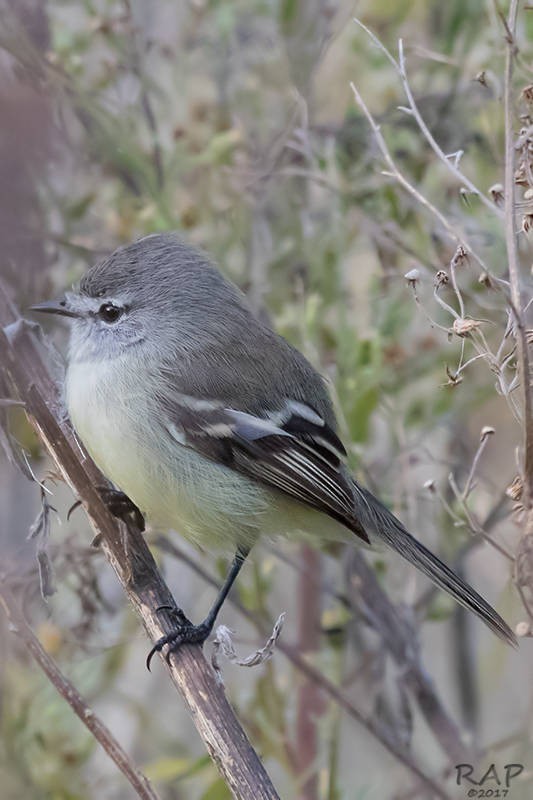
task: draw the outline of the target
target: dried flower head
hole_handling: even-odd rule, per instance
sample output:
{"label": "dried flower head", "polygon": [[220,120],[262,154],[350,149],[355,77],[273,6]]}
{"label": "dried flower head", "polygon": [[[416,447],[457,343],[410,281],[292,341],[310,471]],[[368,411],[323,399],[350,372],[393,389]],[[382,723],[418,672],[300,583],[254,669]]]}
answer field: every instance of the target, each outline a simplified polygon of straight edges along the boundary
{"label": "dried flower head", "polygon": [[463,245],[459,245],[451,261],[451,267],[453,268],[461,266],[464,264],[468,263],[469,255],[467,249]]}
{"label": "dried flower head", "polygon": [[463,380],[462,374],[455,373],[451,371],[448,365],[445,367],[448,380],[443,386],[450,386],[455,387],[459,385]]}
{"label": "dried flower head", "polygon": [[404,276],[408,283],[412,288],[416,288],[416,284],[420,279],[420,271],[418,268],[414,268],[404,274]]}
{"label": "dried flower head", "polygon": [[460,337],[467,337],[470,333],[481,325],[481,322],[470,318],[456,318],[454,322],[452,327],[455,334]]}
{"label": "dried flower head", "polygon": [[478,283],[483,285],[488,289],[493,289],[494,285],[490,276],[487,272],[483,271],[480,275],[478,279]]}
{"label": "dried flower head", "polygon": [[515,143],[515,149],[518,154],[518,162],[517,169],[515,173],[515,182],[521,185],[528,186],[533,186],[533,126],[528,119],[528,124],[523,126]]}
{"label": "dried flower head", "polygon": [[491,426],[484,426],[481,431],[480,437],[480,441],[484,440],[495,433],[495,428]]}
{"label": "dried flower head", "polygon": [[521,93],[521,97],[525,102],[529,104],[533,104],[533,85],[529,84],[523,88]]}
{"label": "dried flower head", "polygon": [[491,195],[493,202],[497,205],[503,204],[504,200],[504,186],[500,183],[494,183],[489,189],[489,194]]}
{"label": "dried flower head", "polygon": [[527,234],[533,226],[533,213],[528,213],[523,216],[522,219],[521,229],[523,233]]}
{"label": "dried flower head", "polygon": [[505,493],[508,497],[514,501],[518,501],[521,499],[523,491],[523,482],[519,476],[515,476],[515,477],[511,483],[507,488]]}
{"label": "dried flower head", "polygon": [[439,270],[436,274],[434,284],[436,289],[438,289],[445,285],[449,283],[449,277],[445,270]]}

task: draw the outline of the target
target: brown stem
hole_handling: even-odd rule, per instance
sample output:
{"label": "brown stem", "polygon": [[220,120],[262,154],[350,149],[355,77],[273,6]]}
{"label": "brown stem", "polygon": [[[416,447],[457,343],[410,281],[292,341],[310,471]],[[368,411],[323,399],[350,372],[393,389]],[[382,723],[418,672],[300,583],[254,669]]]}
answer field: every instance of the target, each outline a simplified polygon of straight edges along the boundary
{"label": "brown stem", "polygon": [[72,684],[61,671],[56,663],[46,652],[26,620],[17,600],[5,582],[0,581],[0,603],[4,609],[12,631],[18,634],[31,655],[56,689],[114,762],[127,779],[141,800],[158,800],[158,797],[147,778],[137,769],[119,743]]}
{"label": "brown stem", "polygon": [[522,282],[518,254],[518,246],[516,226],[515,165],[515,138],[513,128],[513,106],[512,81],[516,50],[515,38],[518,9],[518,0],[511,0],[508,17],[505,22],[506,32],[506,60],[504,80],[505,150],[505,168],[504,187],[505,209],[505,230],[511,297],[511,305],[515,322],[518,359],[518,369],[523,396],[524,462],[524,504],[527,509],[531,509],[533,505],[533,402],[531,384],[531,370],[523,309]]}
{"label": "brown stem", "polygon": [[[301,682],[298,692],[296,719],[296,751],[298,759],[298,770],[303,779],[299,794],[300,800],[318,800],[318,782],[317,767],[318,749],[317,719],[324,711],[324,699],[321,691],[314,681],[307,677]],[[304,567],[299,573],[299,585],[298,589],[299,607],[298,630],[298,652],[311,656],[320,649],[320,630],[321,594],[319,590],[321,569],[320,554],[316,549],[304,544],[299,553]]]}
{"label": "brown stem", "polygon": [[[0,284],[0,364],[17,395],[26,405],[26,410],[62,475],[81,500],[96,533],[101,538],[102,548],[153,643],[172,630],[177,605],[159,571],[141,532],[131,524],[127,526],[113,518],[102,501],[98,488],[107,482],[91,460],[83,454],[66,417],[58,388],[50,376],[43,344],[36,335],[32,326],[20,318]],[[168,668],[173,682],[183,698],[207,750],[236,800],[280,800],[259,758],[251,746],[226,697],[197,645],[184,645],[169,657]],[[174,609],[174,614],[162,607]]]}

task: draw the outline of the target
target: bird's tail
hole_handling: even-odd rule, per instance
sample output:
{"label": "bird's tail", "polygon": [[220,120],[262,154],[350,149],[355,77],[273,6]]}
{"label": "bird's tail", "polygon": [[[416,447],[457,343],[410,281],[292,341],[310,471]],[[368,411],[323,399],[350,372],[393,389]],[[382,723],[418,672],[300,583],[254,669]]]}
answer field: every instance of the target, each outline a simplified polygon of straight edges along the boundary
{"label": "bird's tail", "polygon": [[516,636],[504,620],[475,590],[422,544],[414,538],[391,512],[365,488],[353,481],[358,520],[370,536],[383,541],[399,554],[426,575],[438,586],[454,598],[457,602],[477,615],[499,638],[516,647],[517,643]]}

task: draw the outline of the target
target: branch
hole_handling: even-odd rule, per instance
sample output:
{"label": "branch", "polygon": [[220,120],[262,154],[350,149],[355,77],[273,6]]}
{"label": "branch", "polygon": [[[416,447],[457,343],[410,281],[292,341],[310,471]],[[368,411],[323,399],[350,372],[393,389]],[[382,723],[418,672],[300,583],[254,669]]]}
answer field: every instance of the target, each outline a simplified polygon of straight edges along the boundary
{"label": "branch", "polygon": [[385,46],[373,32],[358,19],[354,17],[354,22],[363,29],[377,47],[387,58],[393,66],[400,79],[409,104],[407,109],[400,108],[413,116],[422,134],[438,158],[451,173],[456,180],[465,187],[472,194],[478,197],[488,210],[490,212],[501,218],[502,214],[499,208],[484,195],[457,166],[449,155],[445,154],[430,131],[419,110],[412,92],[406,69],[406,63],[402,39],[398,41],[399,61],[398,63]]}
{"label": "branch", "polygon": [[525,506],[529,511],[529,526],[533,528],[533,403],[531,389],[531,376],[527,338],[523,313],[522,284],[519,264],[516,225],[515,170],[515,140],[513,130],[512,80],[516,49],[515,37],[518,8],[518,0],[511,0],[508,18],[506,24],[506,60],[504,80],[505,148],[505,166],[504,189],[505,211],[505,232],[511,293],[512,308],[515,322],[518,359],[518,370],[523,396],[523,424],[525,441],[524,450],[524,486]]}
{"label": "branch", "polygon": [[[176,614],[179,610],[159,571],[141,532],[131,524],[126,526],[113,518],[102,501],[97,487],[107,483],[92,461],[82,452],[66,416],[57,385],[52,380],[47,365],[46,351],[35,332],[35,327],[23,320],[11,304],[5,291],[0,284],[0,363],[21,400],[25,402],[26,410],[62,475],[83,503],[96,534],[101,538],[102,548],[153,643],[172,630]],[[184,700],[196,727],[211,757],[236,800],[280,800],[259,758],[251,746],[221,687],[217,682],[198,645],[184,645],[170,655],[168,667],[172,681]]]}
{"label": "branch", "polygon": [[405,176],[397,166],[389,150],[380,128],[354,83],[350,81],[350,86],[356,102],[366,118],[372,130],[374,138],[384,160],[388,167],[388,171],[382,171],[383,175],[394,178],[415,200],[418,204],[425,208],[435,217],[451,239],[458,245],[462,245],[475,260],[486,274],[492,276],[492,272],[484,261],[470,244],[463,233],[459,236],[456,229],[438,208],[427,199]]}
{"label": "branch", "polygon": [[137,769],[111,732],[98,717],[73,685],[61,671],[56,663],[45,650],[27,622],[21,609],[13,594],[4,581],[0,581],[0,604],[3,606],[12,631],[19,635],[27,649],[58,692],[64,699],[128,780],[140,800],[158,800],[158,797],[147,778]]}

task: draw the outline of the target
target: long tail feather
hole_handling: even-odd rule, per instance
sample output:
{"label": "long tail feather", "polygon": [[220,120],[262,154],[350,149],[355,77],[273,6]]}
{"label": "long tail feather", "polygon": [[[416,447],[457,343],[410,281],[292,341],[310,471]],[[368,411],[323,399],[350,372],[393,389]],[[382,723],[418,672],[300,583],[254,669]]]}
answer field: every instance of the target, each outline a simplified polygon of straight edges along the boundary
{"label": "long tail feather", "polygon": [[410,534],[398,519],[367,490],[354,481],[354,486],[358,523],[363,526],[368,533],[383,541],[432,580],[436,585],[454,598],[457,602],[477,615],[499,638],[516,647],[517,643],[516,636],[499,614],[468,584],[464,581],[436,556]]}

